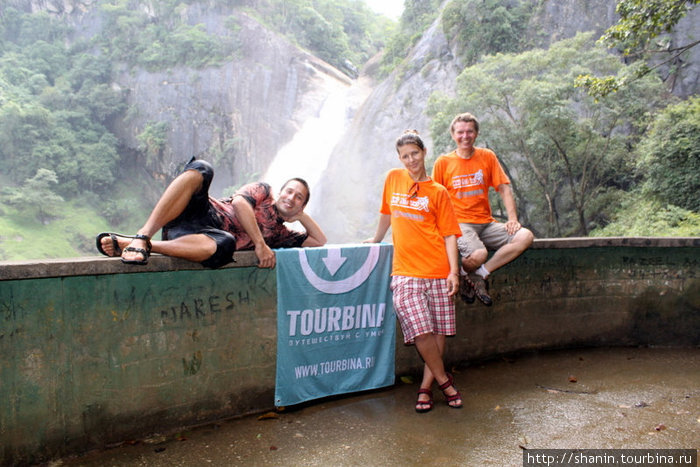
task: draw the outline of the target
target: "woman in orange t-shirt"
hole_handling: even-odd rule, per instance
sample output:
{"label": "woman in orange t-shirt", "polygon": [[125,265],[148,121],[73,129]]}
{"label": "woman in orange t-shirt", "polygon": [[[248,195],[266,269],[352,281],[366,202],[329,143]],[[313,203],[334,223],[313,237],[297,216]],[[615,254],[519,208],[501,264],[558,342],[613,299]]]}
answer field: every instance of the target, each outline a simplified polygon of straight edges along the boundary
{"label": "woman in orange t-shirt", "polygon": [[425,364],[423,378],[418,394],[415,410],[421,414],[433,408],[431,385],[436,381],[450,408],[462,408],[461,395],[454,386],[452,376],[445,371],[443,360],[446,336],[456,334],[454,297],[459,288],[457,238],[461,233],[447,190],[428,177],[425,167],[426,150],[423,141],[416,131],[407,131],[396,140],[396,148],[404,169],[393,169],[388,172],[385,182],[379,222],[375,236],[366,242],[381,242],[390,226],[394,247],[391,285],[394,306],[406,343],[415,345]]}

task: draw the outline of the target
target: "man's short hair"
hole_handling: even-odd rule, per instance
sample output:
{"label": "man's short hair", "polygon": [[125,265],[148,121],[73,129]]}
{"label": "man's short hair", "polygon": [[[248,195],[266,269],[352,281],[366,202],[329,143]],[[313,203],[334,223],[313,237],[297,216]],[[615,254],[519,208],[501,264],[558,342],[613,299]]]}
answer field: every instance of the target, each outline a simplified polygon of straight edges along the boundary
{"label": "man's short hair", "polygon": [[466,112],[455,116],[450,126],[450,133],[454,132],[454,127],[457,122],[466,122],[464,123],[472,122],[474,123],[474,127],[477,133],[479,132],[479,123],[476,117],[470,113]]}

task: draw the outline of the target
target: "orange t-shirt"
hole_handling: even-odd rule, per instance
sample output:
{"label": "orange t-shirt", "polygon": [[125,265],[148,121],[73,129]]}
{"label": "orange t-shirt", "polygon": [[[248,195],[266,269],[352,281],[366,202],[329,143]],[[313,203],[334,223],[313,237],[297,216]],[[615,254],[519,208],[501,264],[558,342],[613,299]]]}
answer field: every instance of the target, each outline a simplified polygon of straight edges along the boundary
{"label": "orange t-shirt", "polygon": [[481,224],[494,222],[489,201],[489,188],[493,187],[497,190],[500,184],[511,184],[509,179],[502,168],[494,152],[485,148],[476,148],[471,158],[465,159],[457,155],[456,151],[438,157],[434,165],[432,176],[435,181],[447,188],[454,206],[455,212],[459,222]]}
{"label": "orange t-shirt", "polygon": [[446,189],[433,181],[414,182],[406,169],[393,169],[388,172],[385,182],[380,212],[391,216],[392,237],[394,246],[392,275],[397,275],[424,278],[444,278],[449,275],[450,266],[445,244],[444,237],[452,235],[460,236],[461,232]]}

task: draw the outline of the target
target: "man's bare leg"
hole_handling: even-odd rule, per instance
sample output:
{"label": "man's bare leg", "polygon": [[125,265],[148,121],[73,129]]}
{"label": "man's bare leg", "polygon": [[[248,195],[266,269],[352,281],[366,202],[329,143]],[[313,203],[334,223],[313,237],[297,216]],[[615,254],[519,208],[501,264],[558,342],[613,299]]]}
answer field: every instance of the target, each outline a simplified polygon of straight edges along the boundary
{"label": "man's bare leg", "polygon": [[[216,252],[217,246],[215,241],[209,236],[202,234],[193,234],[176,238],[176,239],[163,241],[153,240],[151,252],[186,259],[195,262],[202,262],[209,258]],[[130,238],[126,237],[116,236],[119,247],[122,251],[129,246],[146,249],[146,244],[144,240]],[[103,240],[103,249],[111,256],[118,256],[113,253],[112,239],[106,236]],[[130,254],[129,259],[133,258],[138,260],[143,259],[141,253],[130,251],[121,253],[123,258],[126,254]],[[109,247],[107,247],[105,241],[109,241]]]}
{"label": "man's bare leg", "polygon": [[483,266],[491,273],[512,261],[522,254],[527,249],[533,244],[534,236],[531,231],[525,228],[521,228],[514,236],[512,241],[498,249],[488,261]]}
{"label": "man's bare leg", "polygon": [[[150,238],[167,223],[174,219],[184,211],[193,195],[201,188],[203,177],[201,173],[195,170],[187,170],[174,179],[164,192],[149,216],[143,227],[138,230],[138,234],[145,235]],[[204,234],[184,236],[174,240],[160,241],[152,241],[152,252],[186,259],[198,262],[204,261],[216,251],[216,244],[214,240]],[[145,250],[147,246],[146,241],[141,239],[131,239],[123,237],[117,237],[118,246],[122,251],[121,257],[125,260],[143,260],[143,254],[137,251],[125,251],[126,247]],[[101,239],[101,246],[108,256],[117,256],[113,246],[111,237],[107,236]]]}

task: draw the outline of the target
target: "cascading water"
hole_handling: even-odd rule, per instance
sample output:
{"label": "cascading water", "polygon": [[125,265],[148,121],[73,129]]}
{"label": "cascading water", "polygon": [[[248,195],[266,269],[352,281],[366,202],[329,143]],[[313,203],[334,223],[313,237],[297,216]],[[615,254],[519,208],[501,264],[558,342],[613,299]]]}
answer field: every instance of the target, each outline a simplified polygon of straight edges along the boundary
{"label": "cascading water", "polygon": [[331,92],[326,98],[317,117],[308,118],[290,142],[280,149],[262,179],[270,184],[275,193],[279,192],[284,182],[293,177],[300,177],[306,180],[310,187],[312,196],[306,210],[315,217],[321,202],[320,197],[313,197],[314,189],[320,181],[334,147],[343,134],[346,128],[348,111],[348,88],[343,88]]}

